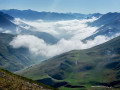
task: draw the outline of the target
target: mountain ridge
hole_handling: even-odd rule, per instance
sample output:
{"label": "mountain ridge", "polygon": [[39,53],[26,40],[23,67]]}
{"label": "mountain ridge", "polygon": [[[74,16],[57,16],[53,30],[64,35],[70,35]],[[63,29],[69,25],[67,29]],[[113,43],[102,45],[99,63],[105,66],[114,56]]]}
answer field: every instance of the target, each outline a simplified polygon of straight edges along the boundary
{"label": "mountain ridge", "polygon": [[94,34],[84,39],[83,41],[92,40],[96,39],[95,38],[95,37],[100,36],[111,37],[109,38],[114,37],[115,37],[120,34],[120,26],[119,28],[120,22],[120,13],[114,12],[116,13],[108,13],[102,16],[95,21],[91,23],[89,23],[87,24],[94,27],[95,26],[99,27],[94,33]]}
{"label": "mountain ridge", "polygon": [[[84,85],[82,86],[91,85],[102,85],[107,86],[111,85],[111,87],[119,87],[119,83],[113,84],[112,85],[109,83],[112,83],[116,81],[119,81],[119,75],[120,65],[119,67],[120,62],[119,58],[120,52],[120,45],[119,47],[120,41],[120,36],[116,38],[109,41],[105,43],[89,49],[83,50],[76,50],[72,51],[59,55],[41,63],[41,64],[36,65],[19,72],[18,73],[23,76],[31,78],[35,80],[41,80],[47,78],[55,79],[56,80],[61,81],[61,80],[66,82],[70,84],[71,85]],[[97,78],[96,76],[97,74]]]}
{"label": "mountain ridge", "polygon": [[[10,15],[16,18],[18,18],[30,20],[36,20],[41,19],[50,21],[48,20],[52,21],[61,20],[63,20],[79,19],[89,18],[94,17],[92,16],[99,17],[103,15],[99,13],[90,14],[86,14],[74,13],[64,13],[50,12],[44,12],[46,11],[40,12],[36,11],[28,9],[29,10],[23,10],[12,9],[8,10],[0,10],[1,11]],[[36,17],[31,17],[34,16]]]}

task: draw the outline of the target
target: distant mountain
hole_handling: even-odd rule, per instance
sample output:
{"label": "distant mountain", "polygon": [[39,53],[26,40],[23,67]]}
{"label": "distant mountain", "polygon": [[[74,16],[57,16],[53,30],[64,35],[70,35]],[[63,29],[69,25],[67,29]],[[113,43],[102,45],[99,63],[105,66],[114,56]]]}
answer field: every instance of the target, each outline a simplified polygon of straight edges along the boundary
{"label": "distant mountain", "polygon": [[91,14],[88,14],[88,17],[90,18],[94,17],[93,16],[98,18],[103,16],[103,14],[99,13],[95,13]]}
{"label": "distant mountain", "polygon": [[94,17],[98,18],[102,16],[104,14],[96,13],[90,14],[86,14],[74,13],[67,13],[73,15],[77,18],[82,19],[89,19],[93,17]]}
{"label": "distant mountain", "polygon": [[14,31],[16,29],[16,25],[10,21],[14,19],[14,18],[8,15],[1,12],[0,13],[0,28],[7,29],[5,30],[10,30]]}
{"label": "distant mountain", "polygon": [[[99,90],[104,89],[111,87],[116,90],[120,88],[120,37],[118,37],[114,39],[101,45],[89,49],[83,50],[77,50],[68,52],[54,57],[39,64],[28,68],[17,73],[19,74],[33,79],[46,84],[63,89],[77,88],[86,88],[91,90],[95,90],[94,88],[98,89],[97,88],[97,86],[99,86]],[[55,84],[59,82],[59,84]],[[64,86],[62,87],[59,86]],[[45,79],[45,83],[44,81]]]}
{"label": "distant mountain", "polygon": [[97,32],[94,32],[94,34],[88,37],[84,40],[82,41],[84,41],[88,40],[93,39],[98,36],[101,35],[109,37],[113,37],[117,34],[120,34],[120,13],[108,13],[102,16],[102,17],[97,20],[93,22],[88,24],[89,25],[101,27],[95,31]]}
{"label": "distant mountain", "polygon": [[[47,33],[43,32],[39,32],[31,30],[27,30],[18,25],[14,24],[13,22],[14,18],[8,15],[1,12],[0,15],[0,28],[4,29],[1,31],[0,32],[0,67],[1,67],[10,71],[15,71],[19,70],[36,63],[40,62],[42,60],[46,59],[46,57],[40,56],[35,56],[31,55],[31,54],[27,48],[22,47],[17,49],[12,47],[8,44],[13,40],[14,37],[18,35],[17,30],[18,27],[20,31],[19,34],[26,35],[33,35],[44,40],[46,43],[50,44],[54,44],[58,42],[58,39],[57,39],[53,36]],[[5,34],[5,30],[6,31],[9,30],[10,32],[10,34]],[[22,23],[25,25],[27,24]]]}
{"label": "distant mountain", "polygon": [[67,14],[61,13],[47,12],[40,12],[29,10],[21,10],[11,9],[9,10],[2,10],[2,12],[6,13],[14,17],[23,19],[32,20],[36,20],[40,19],[47,20],[61,20],[64,19],[62,20],[66,19],[64,20],[71,19],[75,18],[75,16]]}
{"label": "distant mountain", "polygon": [[[34,35],[38,37],[39,38],[43,39],[46,43],[53,44],[57,43],[58,39],[57,39],[53,36],[49,34],[44,32],[40,32],[31,30],[32,27],[33,29],[32,25],[31,28],[28,30],[27,30],[24,28],[20,26],[30,26],[22,22],[21,23],[20,25],[15,25],[17,24],[13,23],[14,18],[8,15],[9,14],[5,14],[1,12],[0,13],[0,28],[4,29],[1,31],[0,32],[4,32],[9,30],[11,34],[15,34],[13,35],[20,34],[25,34]],[[19,31],[16,30],[19,29]]]}
{"label": "distant mountain", "polygon": [[17,25],[13,22],[14,20],[15,19],[11,16],[2,12],[0,12],[0,28],[4,29],[1,31],[0,32],[4,32],[5,34],[5,31],[8,31],[12,34],[19,34],[17,32],[17,28],[19,28],[21,30],[25,30],[25,29]]}
{"label": "distant mountain", "polygon": [[92,23],[91,25],[94,26],[99,26],[108,24],[117,20],[120,20],[120,13],[114,12],[116,13],[114,13],[108,12],[110,13],[105,14],[100,18]]}
{"label": "distant mountain", "polygon": [[54,90],[56,89],[49,86],[39,83],[36,82],[30,79],[25,78],[14,74],[10,72],[0,68],[0,90]]}
{"label": "distant mountain", "polygon": [[2,12],[0,12],[0,15],[5,17],[5,18],[9,20],[13,20],[15,19],[11,16]]}
{"label": "distant mountain", "polygon": [[118,20],[117,20],[108,24],[105,25],[101,27],[97,30],[96,30],[95,34],[92,35],[83,40],[84,41],[92,39],[96,39],[94,38],[100,35],[110,37],[114,37],[118,34],[120,34],[120,19]]}
{"label": "distant mountain", "polygon": [[95,14],[87,14],[89,15],[85,14],[73,13],[63,13],[49,12],[39,12],[35,11],[28,9],[30,10],[23,10],[12,9],[8,10],[1,10],[1,11],[10,15],[16,18],[19,18],[29,20],[36,20],[40,19],[49,21],[50,20],[54,21],[59,20],[66,20],[79,19],[83,19],[88,17],[89,18],[94,17],[92,16],[97,17],[98,17],[102,15],[103,14],[97,14],[99,13]]}

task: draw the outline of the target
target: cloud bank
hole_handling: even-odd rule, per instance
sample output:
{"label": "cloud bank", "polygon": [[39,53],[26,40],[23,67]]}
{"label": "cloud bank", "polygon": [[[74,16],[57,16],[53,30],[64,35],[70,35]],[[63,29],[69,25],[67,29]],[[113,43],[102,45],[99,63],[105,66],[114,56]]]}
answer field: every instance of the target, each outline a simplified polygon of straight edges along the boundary
{"label": "cloud bank", "polygon": [[72,39],[68,40],[62,39],[56,44],[54,45],[50,45],[45,43],[44,40],[41,39],[35,36],[31,35],[19,35],[13,39],[14,40],[10,42],[10,46],[11,45],[15,48],[25,47],[29,48],[30,52],[36,55],[42,55],[49,58],[50,57],[54,57],[52,56],[58,55],[62,53],[67,52],[73,50],[78,50],[90,48],[94,46],[98,45],[107,41],[111,39],[104,36],[98,36],[93,40],[87,41],[87,43],[84,43],[77,39]]}
{"label": "cloud bank", "polygon": [[[10,43],[10,45],[11,45],[15,48],[25,47],[29,49],[30,52],[36,55],[41,55],[46,57],[49,58],[72,50],[76,50],[87,49],[92,47],[103,43],[113,38],[114,37],[109,38],[105,36],[97,36],[94,40],[90,40],[85,43],[82,42],[82,40],[95,33],[95,31],[99,28],[97,27],[91,27],[87,25],[88,22],[92,22],[96,20],[96,18],[91,18],[93,19],[76,20],[61,21],[53,22],[45,22],[41,20],[36,21],[32,22],[28,21],[21,21],[35,28],[33,30],[39,31],[42,32],[46,32],[50,34],[55,36],[55,37],[60,39],[56,44],[52,45],[48,44],[43,40],[35,36],[31,35],[19,35],[14,38]],[[20,21],[18,18],[17,22],[18,20],[17,24],[19,24],[19,20]],[[117,34],[116,36],[118,36]]]}
{"label": "cloud bank", "polygon": [[[96,20],[98,18],[93,17],[92,19],[88,19],[78,20],[77,19],[73,20],[62,21],[50,22],[46,22],[42,20],[32,21],[26,21],[19,19],[15,19],[15,22],[16,24],[21,26],[22,27],[30,29],[30,27],[31,26],[35,28],[32,28],[33,31],[45,32],[50,34],[56,37],[57,38],[61,39],[63,38],[68,39],[72,38],[83,39],[93,34],[98,28],[99,27],[91,27],[86,24],[88,22],[92,22]],[[30,26],[25,26],[22,24],[21,25],[21,21],[23,23],[26,23],[28,25],[30,25]]]}

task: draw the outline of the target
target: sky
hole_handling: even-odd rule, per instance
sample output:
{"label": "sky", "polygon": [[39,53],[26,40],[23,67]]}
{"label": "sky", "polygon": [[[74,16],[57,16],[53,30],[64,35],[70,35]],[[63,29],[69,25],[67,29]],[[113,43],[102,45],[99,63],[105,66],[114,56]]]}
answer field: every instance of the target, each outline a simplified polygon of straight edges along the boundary
{"label": "sky", "polygon": [[30,9],[38,11],[45,11],[60,12],[66,12],[81,13],[100,13],[115,12],[120,12],[120,0],[0,0],[0,9],[19,9],[21,10]]}

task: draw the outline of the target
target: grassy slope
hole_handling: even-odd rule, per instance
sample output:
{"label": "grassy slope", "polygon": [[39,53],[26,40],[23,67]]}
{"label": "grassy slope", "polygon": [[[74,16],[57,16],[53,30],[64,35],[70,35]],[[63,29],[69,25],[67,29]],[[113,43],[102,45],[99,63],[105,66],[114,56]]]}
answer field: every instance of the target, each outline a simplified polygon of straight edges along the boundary
{"label": "grassy slope", "polygon": [[[28,49],[23,47],[19,48],[14,48],[8,44],[13,40],[13,38],[16,36],[14,35],[2,33],[0,33],[0,66],[3,68],[13,72],[24,68],[24,67],[29,66],[36,63],[36,62],[40,62],[40,60],[42,60],[44,58],[46,58],[41,56],[39,57],[35,57],[32,55],[30,53]],[[47,34],[43,33],[39,34],[41,33],[38,34],[39,36],[44,38]],[[50,43],[50,39],[52,40],[54,38],[51,38],[48,40]],[[55,43],[54,39],[53,42]],[[53,36],[48,36],[51,37]]]}
{"label": "grassy slope", "polygon": [[38,83],[30,79],[25,78],[11,73],[11,72],[4,70],[0,68],[0,90],[44,90],[42,89],[47,90],[53,90],[54,88],[48,86],[43,84]]}
{"label": "grassy slope", "polygon": [[0,65],[1,67],[10,71],[16,71],[21,69],[25,67],[26,66],[27,66],[32,63],[32,59],[31,61],[30,56],[28,52],[25,48],[16,49],[12,48],[13,47],[9,45],[10,41],[13,39],[14,35],[8,34],[4,34],[0,33]]}
{"label": "grassy slope", "polygon": [[42,63],[24,70],[17,73],[26,77],[33,78],[31,79],[37,80],[45,78],[53,78],[58,81],[65,81],[72,85],[84,85],[87,87],[91,86],[105,84],[116,87],[119,87],[120,84],[119,82],[119,85],[115,84],[117,85],[110,84],[111,82],[118,81],[120,80],[120,37],[118,37],[108,42],[90,49],[85,50],[81,50],[73,51],[54,57],[49,60],[45,61]]}
{"label": "grassy slope", "polygon": [[[10,70],[10,68],[9,67],[11,67],[12,70],[14,71],[15,69],[14,68],[15,68],[15,65],[18,66],[17,68],[21,69],[20,68],[23,68],[24,66],[22,64],[19,64],[16,60],[18,59],[12,55],[10,54],[10,52],[8,51],[9,43],[12,40],[13,37],[13,35],[7,35],[7,34],[0,34],[0,41],[1,43],[0,43],[0,65],[2,67]],[[11,60],[11,59],[13,59]],[[11,62],[12,61],[12,62]],[[14,62],[14,63],[13,62]],[[12,63],[13,63],[13,64]],[[12,64],[12,65],[11,65]]]}

